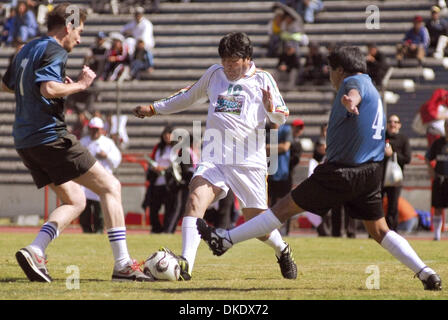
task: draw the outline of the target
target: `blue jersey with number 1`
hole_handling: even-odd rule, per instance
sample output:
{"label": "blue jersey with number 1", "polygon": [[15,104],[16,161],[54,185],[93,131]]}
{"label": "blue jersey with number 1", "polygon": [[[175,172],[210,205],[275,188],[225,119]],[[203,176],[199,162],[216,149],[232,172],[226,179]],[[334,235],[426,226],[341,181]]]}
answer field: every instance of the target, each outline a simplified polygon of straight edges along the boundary
{"label": "blue jersey with number 1", "polygon": [[[350,165],[357,165],[369,162],[373,162],[382,161],[384,157],[385,137],[385,116],[380,95],[374,86],[369,76],[365,74],[360,74],[345,78],[339,89],[331,110],[327,133],[327,149],[326,153],[328,162]],[[358,107],[359,116],[348,112],[341,102],[341,98],[352,89],[356,89],[359,93],[362,99]]]}
{"label": "blue jersey with number 1", "polygon": [[14,90],[16,99],[15,118],[13,129],[14,142],[16,149],[28,148],[51,142],[62,136],[66,135],[67,131],[63,112],[64,104],[64,98],[47,99],[41,95],[40,88],[41,83],[51,81],[63,83],[65,76],[65,67],[68,55],[67,51],[57,43],[55,39],[51,37],[45,36],[44,37],[34,40],[25,45],[16,56],[3,77],[3,81],[9,89]]}

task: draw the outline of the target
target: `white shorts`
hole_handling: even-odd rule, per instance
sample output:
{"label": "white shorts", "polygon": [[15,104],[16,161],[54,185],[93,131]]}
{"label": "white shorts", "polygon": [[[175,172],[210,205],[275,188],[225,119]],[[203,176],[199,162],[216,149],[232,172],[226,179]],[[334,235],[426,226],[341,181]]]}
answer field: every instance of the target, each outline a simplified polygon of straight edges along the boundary
{"label": "white shorts", "polygon": [[205,179],[213,185],[223,190],[215,199],[215,201],[225,198],[229,189],[230,188],[238,198],[243,208],[248,208],[267,209],[267,173],[265,169],[234,166],[214,164],[209,162],[203,162],[198,165],[193,177],[200,176]]}

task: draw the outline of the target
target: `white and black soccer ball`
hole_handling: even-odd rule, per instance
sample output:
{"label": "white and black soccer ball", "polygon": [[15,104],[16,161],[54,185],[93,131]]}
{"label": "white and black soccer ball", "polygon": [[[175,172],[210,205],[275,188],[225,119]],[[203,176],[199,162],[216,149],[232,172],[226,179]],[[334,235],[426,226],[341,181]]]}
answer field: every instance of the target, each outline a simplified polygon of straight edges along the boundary
{"label": "white and black soccer ball", "polygon": [[177,259],[171,254],[167,252],[160,250],[151,255],[144,263],[144,273],[155,278],[157,280],[162,280],[175,281],[179,280],[180,274],[180,267]]}

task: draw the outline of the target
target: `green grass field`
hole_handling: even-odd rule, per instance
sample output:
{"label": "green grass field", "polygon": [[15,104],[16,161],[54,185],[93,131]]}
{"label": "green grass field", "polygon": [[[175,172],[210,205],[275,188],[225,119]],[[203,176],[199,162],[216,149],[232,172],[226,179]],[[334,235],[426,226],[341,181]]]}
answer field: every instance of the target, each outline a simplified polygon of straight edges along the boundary
{"label": "green grass field", "polygon": [[[307,238],[293,237],[286,238],[293,248],[295,259],[299,268],[298,280],[284,280],[281,276],[272,249],[256,240],[238,244],[222,257],[214,257],[203,242],[199,248],[192,282],[117,283],[110,281],[113,261],[107,235],[63,234],[47,249],[49,273],[56,280],[49,284],[29,282],[17,264],[14,254],[18,249],[29,244],[34,238],[34,234],[20,233],[1,233],[0,238],[0,299],[18,300],[37,299],[76,300],[80,299],[179,300],[251,300],[354,299],[448,299],[448,290],[437,292],[424,291],[421,282],[413,277],[413,273],[372,240],[366,239]],[[129,234],[128,245],[132,257],[140,261],[146,258],[161,246],[167,246],[177,253],[181,250],[181,235],[143,235]],[[448,277],[448,241],[435,242],[427,240],[411,240],[411,244],[426,263],[437,271],[445,282]],[[380,290],[367,289],[366,281],[370,274],[365,271],[372,264],[379,268]],[[65,273],[70,265],[78,266],[80,274],[79,289],[69,290],[66,285],[67,279],[73,273]]]}

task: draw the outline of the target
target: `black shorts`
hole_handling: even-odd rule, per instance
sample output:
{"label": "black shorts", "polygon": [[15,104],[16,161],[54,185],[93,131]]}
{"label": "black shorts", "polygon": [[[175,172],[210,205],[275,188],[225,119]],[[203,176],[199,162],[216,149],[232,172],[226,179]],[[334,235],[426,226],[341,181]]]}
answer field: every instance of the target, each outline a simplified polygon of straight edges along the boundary
{"label": "black shorts", "polygon": [[448,176],[441,176],[437,175],[434,180],[432,186],[432,190],[431,203],[433,207],[438,208],[447,208],[448,206]]}
{"label": "black shorts", "polygon": [[307,211],[323,216],[332,208],[343,204],[349,216],[356,219],[367,220],[377,220],[384,216],[381,193],[382,170],[382,164],[377,162],[351,167],[337,164],[327,163],[322,164],[317,167],[312,175],[291,192],[292,197],[298,206]]}
{"label": "black shorts", "polygon": [[37,187],[40,188],[52,183],[59,185],[72,180],[87,172],[94,164],[96,160],[85,147],[82,146],[74,135],[68,134],[52,142],[34,147],[21,149],[16,149],[23,162],[30,172]]}

